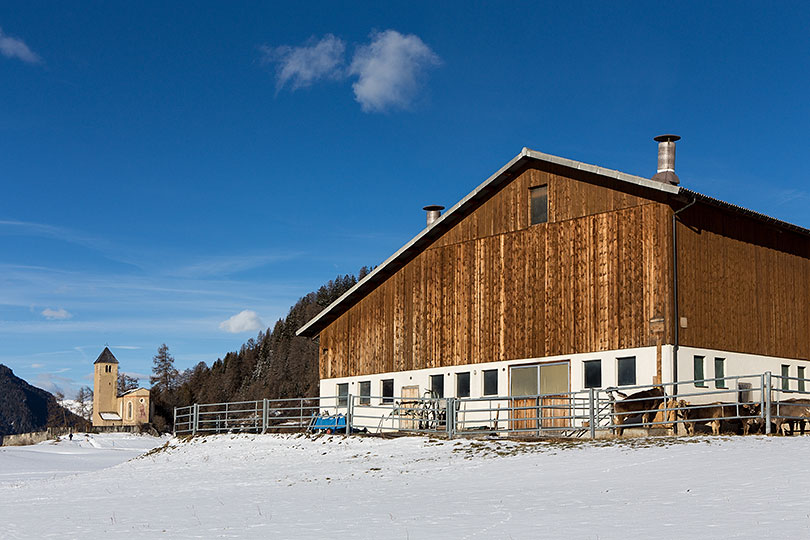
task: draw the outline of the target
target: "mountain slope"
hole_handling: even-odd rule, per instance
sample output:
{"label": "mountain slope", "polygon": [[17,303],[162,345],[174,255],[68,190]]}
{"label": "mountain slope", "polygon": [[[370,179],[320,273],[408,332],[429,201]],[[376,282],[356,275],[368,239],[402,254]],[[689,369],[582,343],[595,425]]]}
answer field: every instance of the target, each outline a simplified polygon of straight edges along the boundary
{"label": "mountain slope", "polygon": [[22,379],[14,375],[11,369],[4,365],[0,364],[0,436],[35,431],[40,431],[48,427],[65,426],[82,427],[86,426],[86,421],[59,405],[53,395],[46,391],[31,385]]}

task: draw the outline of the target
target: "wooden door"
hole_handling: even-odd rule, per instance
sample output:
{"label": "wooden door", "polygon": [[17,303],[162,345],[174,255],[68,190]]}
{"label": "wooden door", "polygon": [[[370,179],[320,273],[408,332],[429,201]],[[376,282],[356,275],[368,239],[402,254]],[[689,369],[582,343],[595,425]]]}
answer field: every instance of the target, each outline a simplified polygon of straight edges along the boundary
{"label": "wooden door", "polygon": [[509,383],[511,400],[510,429],[515,430],[536,430],[538,426],[538,421],[540,417],[539,398],[535,397],[539,392],[539,365],[530,365],[528,366],[515,366],[510,368],[510,378]]}
{"label": "wooden door", "polygon": [[400,420],[400,429],[416,429],[418,425],[417,417],[419,412],[415,409],[419,404],[419,385],[410,385],[401,387],[401,393],[400,412],[399,416]]}
{"label": "wooden door", "polygon": [[570,407],[569,398],[566,394],[569,390],[569,363],[560,363],[540,366],[540,394],[545,395],[542,399],[542,427],[546,428],[555,427],[570,427],[570,421],[565,417],[570,415]]}
{"label": "wooden door", "polygon": [[515,366],[510,369],[510,399],[512,410],[510,417],[510,428],[517,430],[537,430],[539,421],[541,428],[569,427],[570,421],[566,416],[570,415],[570,407],[569,398],[565,395],[569,390],[569,362],[550,364],[538,364],[526,366]]}

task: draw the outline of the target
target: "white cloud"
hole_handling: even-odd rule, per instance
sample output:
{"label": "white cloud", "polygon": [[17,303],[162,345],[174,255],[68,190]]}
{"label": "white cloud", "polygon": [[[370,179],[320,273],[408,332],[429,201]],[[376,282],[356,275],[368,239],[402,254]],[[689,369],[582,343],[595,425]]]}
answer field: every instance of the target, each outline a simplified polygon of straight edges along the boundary
{"label": "white cloud", "polygon": [[44,368],[44,364],[36,363],[32,363],[30,367],[34,369]]}
{"label": "white cloud", "polygon": [[40,313],[49,320],[64,320],[72,318],[73,315],[67,311],[63,307],[56,310],[50,308],[46,308]]}
{"label": "white cloud", "polygon": [[256,312],[251,310],[244,310],[219,324],[220,329],[230,333],[239,333],[259,330],[265,328],[264,324],[261,320]]}
{"label": "white cloud", "polygon": [[393,108],[405,108],[411,104],[418,91],[425,71],[429,68],[441,63],[440,58],[417,36],[412,34],[404,35],[394,30],[389,30],[372,34],[371,42],[358,48],[349,67],[349,74],[359,76],[353,87],[356,100],[360,103],[363,110],[367,112],[380,112]]}
{"label": "white cloud", "polygon": [[41,58],[28,47],[22,40],[8,36],[0,28],[0,53],[8,58],[16,58],[28,63],[41,63]]}
{"label": "white cloud", "polygon": [[320,79],[338,79],[343,77],[345,42],[329,33],[317,42],[312,37],[305,45],[297,47],[285,46],[273,47],[265,46],[259,47],[264,55],[264,61],[277,63],[276,87],[278,91],[289,83],[292,90],[309,86]]}

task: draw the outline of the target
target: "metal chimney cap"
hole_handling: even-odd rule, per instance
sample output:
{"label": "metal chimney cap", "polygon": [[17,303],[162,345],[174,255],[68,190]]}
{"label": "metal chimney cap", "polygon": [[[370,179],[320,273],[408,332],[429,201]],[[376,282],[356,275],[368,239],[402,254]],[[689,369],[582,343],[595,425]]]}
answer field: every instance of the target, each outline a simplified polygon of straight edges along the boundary
{"label": "metal chimney cap", "polygon": [[675,142],[681,139],[681,137],[677,135],[671,134],[665,134],[654,137],[655,142]]}
{"label": "metal chimney cap", "polygon": [[423,206],[423,210],[430,212],[431,211],[440,211],[445,209],[445,207],[440,205],[429,205],[424,207]]}

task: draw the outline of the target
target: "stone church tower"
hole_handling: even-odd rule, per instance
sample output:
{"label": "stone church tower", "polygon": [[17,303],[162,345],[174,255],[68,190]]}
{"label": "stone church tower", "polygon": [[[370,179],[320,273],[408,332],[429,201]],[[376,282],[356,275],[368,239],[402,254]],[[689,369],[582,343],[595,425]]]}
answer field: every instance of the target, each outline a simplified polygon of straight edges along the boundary
{"label": "stone church tower", "polygon": [[100,426],[120,424],[121,418],[118,411],[117,381],[118,377],[118,360],[106,346],[94,364],[94,377],[93,410],[92,425]]}

